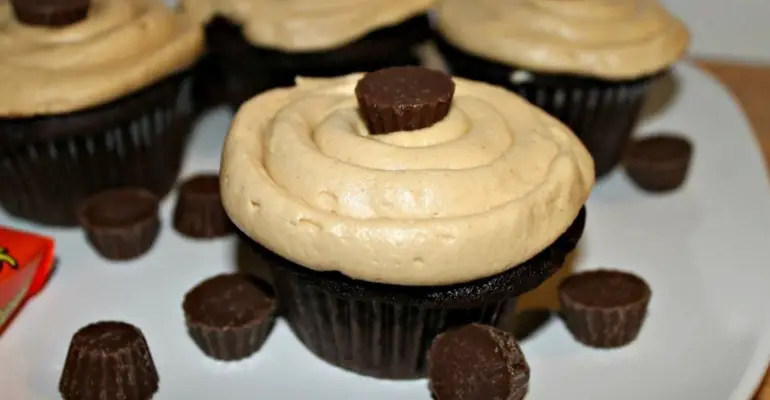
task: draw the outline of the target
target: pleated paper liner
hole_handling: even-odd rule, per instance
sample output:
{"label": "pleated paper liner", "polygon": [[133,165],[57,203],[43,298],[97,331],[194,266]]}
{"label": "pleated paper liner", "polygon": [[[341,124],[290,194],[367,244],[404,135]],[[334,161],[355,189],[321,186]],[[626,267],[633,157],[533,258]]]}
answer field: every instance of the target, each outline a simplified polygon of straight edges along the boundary
{"label": "pleated paper liner", "polygon": [[0,194],[0,205],[12,215],[45,224],[67,226],[76,225],[76,204],[87,196],[106,189],[125,186],[143,187],[162,197],[171,189],[177,178],[187,137],[193,120],[190,85],[186,80],[186,73],[182,73],[164,80],[129,96],[92,109],[61,115],[14,119],[0,118],[0,180],[4,183]]}
{"label": "pleated paper liner", "polygon": [[363,375],[387,379],[415,379],[424,377],[426,373],[425,355],[433,338],[450,327],[476,322],[494,325],[515,305],[516,297],[537,287],[561,267],[568,253],[573,250],[582,234],[585,222],[585,212],[581,211],[574,223],[556,242],[528,261],[498,275],[459,285],[432,287],[409,287],[365,282],[348,278],[338,273],[317,272],[292,263],[254,244],[256,251],[261,252],[270,267],[278,301],[284,316],[296,335],[310,351],[331,364]]}

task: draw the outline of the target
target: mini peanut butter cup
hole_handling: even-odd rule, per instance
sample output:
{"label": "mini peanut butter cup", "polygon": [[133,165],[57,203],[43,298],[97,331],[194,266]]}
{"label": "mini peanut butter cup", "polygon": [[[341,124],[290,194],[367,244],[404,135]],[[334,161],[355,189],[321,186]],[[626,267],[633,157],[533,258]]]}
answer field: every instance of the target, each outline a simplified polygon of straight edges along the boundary
{"label": "mini peanut butter cup", "polygon": [[631,273],[612,270],[596,270],[573,275],[565,279],[559,286],[559,297],[566,326],[578,341],[588,346],[599,348],[613,348],[625,346],[637,338],[646,317],[648,305],[651,297],[651,289],[643,279]]}
{"label": "mini peanut butter cup", "polygon": [[627,175],[639,188],[649,192],[664,192],[674,190],[683,184],[687,175],[693,151],[693,145],[688,139],[674,134],[661,133],[656,135],[640,139],[632,143],[625,155],[624,164]]}
{"label": "mini peanut butter cup", "polygon": [[86,18],[91,4],[91,0],[10,0],[12,7],[17,19],[21,22],[29,25],[55,27],[70,25],[80,21]]}
{"label": "mini peanut butter cup", "polygon": [[143,333],[135,326],[122,322],[108,321],[87,325],[76,332],[71,341],[60,380],[59,390],[64,400],[149,400],[159,388],[159,377]]}
{"label": "mini peanut butter cup", "polygon": [[442,72],[420,67],[390,67],[366,74],[358,83],[355,90],[360,112],[368,128],[370,134],[384,134],[400,131],[411,131],[429,127],[445,118],[449,111],[454,94],[455,86],[450,76]]}
{"label": "mini peanut butter cup", "polygon": [[158,213],[159,197],[146,189],[136,188],[121,188],[101,192],[87,198],[79,205],[77,214],[80,225],[85,229],[87,239],[95,250],[105,258],[118,261],[134,259],[146,253],[153,245],[157,237],[160,227],[160,222]]}
{"label": "mini peanut butter cup", "polygon": [[244,274],[222,274],[210,278],[200,283],[186,294],[183,303],[183,308],[189,334],[198,347],[211,358],[223,361],[234,361],[246,358],[258,351],[267,339],[274,325],[276,309],[276,303],[272,294],[272,289],[264,282],[255,277]]}
{"label": "mini peanut butter cup", "polygon": [[520,348],[513,334],[490,326],[475,323],[455,328],[441,334],[434,339],[428,354],[428,371],[430,388],[435,400],[470,400],[485,399],[518,400],[523,399],[527,393],[530,374],[530,369]]}
{"label": "mini peanut butter cup", "polygon": [[234,232],[233,226],[222,206],[219,183],[219,176],[215,174],[202,174],[190,178],[181,185],[173,219],[173,227],[182,235],[194,238],[212,238],[224,236]]}

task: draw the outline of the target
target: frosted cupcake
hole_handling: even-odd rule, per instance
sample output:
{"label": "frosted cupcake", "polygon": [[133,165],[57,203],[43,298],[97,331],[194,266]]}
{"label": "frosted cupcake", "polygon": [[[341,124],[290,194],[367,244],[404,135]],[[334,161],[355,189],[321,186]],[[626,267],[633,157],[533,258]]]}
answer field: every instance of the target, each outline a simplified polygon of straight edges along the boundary
{"label": "frosted cupcake", "polygon": [[651,83],[662,76],[686,51],[690,38],[688,31],[681,21],[670,14],[655,0],[439,0],[436,16],[437,43],[454,74],[503,86],[516,92],[563,121],[580,137],[594,158],[597,176],[604,175],[616,165],[640,115],[645,96]]}
{"label": "frosted cupcake", "polygon": [[183,145],[192,120],[192,99],[188,85],[184,85],[185,73],[203,52],[203,30],[165,6],[161,0],[13,0],[0,3],[0,172],[0,205],[13,215],[50,225],[76,225],[76,205],[89,195],[114,187],[129,186],[147,188],[160,197],[168,192],[176,180],[181,161]]}
{"label": "frosted cupcake", "polygon": [[430,29],[425,13],[436,0],[297,0],[287,1],[265,0],[180,0],[180,7],[206,25],[207,38],[210,55],[201,63],[199,92],[205,107],[224,101],[236,106],[261,91],[275,87],[292,86],[296,76],[330,77],[356,72],[364,72],[388,66],[417,65],[419,61],[414,52],[416,46],[430,37]]}
{"label": "frosted cupcake", "polygon": [[332,364],[365,375],[393,379],[411,379],[425,376],[425,354],[433,337],[452,326],[473,322],[496,324],[520,294],[538,286],[562,265],[565,256],[574,248],[585,226],[583,207],[594,182],[592,159],[578,139],[560,122],[505,89],[449,76],[419,67],[400,67],[330,79],[300,79],[295,87],[268,91],[247,102],[238,112],[226,142],[222,160],[221,189],[225,209],[236,225],[247,235],[270,265],[279,302],[293,331],[312,352]]}

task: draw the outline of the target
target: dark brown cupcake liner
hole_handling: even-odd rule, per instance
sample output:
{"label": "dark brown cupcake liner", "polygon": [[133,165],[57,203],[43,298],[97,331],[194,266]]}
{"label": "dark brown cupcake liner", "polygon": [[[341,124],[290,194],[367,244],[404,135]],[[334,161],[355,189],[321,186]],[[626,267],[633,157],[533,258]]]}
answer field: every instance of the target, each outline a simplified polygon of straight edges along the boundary
{"label": "dark brown cupcake liner", "polygon": [[[160,230],[160,221],[158,213],[158,197],[145,189],[125,188],[127,189],[116,189],[98,194],[88,198],[80,205],[78,212],[78,218],[85,232],[87,240],[96,251],[105,258],[114,261],[128,261],[139,257],[151,249],[157,238]],[[87,207],[93,202],[100,200],[97,198],[113,192],[130,191],[132,195],[137,196],[141,199],[147,199],[153,209],[150,213],[139,218],[119,225],[105,224],[97,220],[92,220],[85,215]],[[110,203],[99,207],[111,207]],[[119,203],[115,206],[120,207]]]}
{"label": "dark brown cupcake liner", "polygon": [[[494,62],[471,55],[451,45],[438,37],[436,41],[444,59],[454,75],[502,86],[518,94],[563,122],[580,138],[594,159],[597,178],[604,176],[617,166],[638,122],[650,86],[668,72],[664,71],[635,79],[619,81],[610,81],[574,75],[540,73]],[[521,77],[519,82],[515,77]]]}
{"label": "dark brown cupcake liner", "polygon": [[173,187],[179,172],[185,143],[192,121],[192,101],[189,83],[185,81],[186,74],[179,74],[125,98],[93,109],[55,116],[9,119],[0,118],[0,179],[5,183],[0,195],[0,206],[14,216],[49,225],[70,226],[77,224],[76,207],[81,200],[90,195],[111,188],[126,186],[143,187],[162,197]]}
{"label": "dark brown cupcake liner", "polygon": [[99,322],[82,328],[74,335],[68,351],[59,384],[59,390],[64,400],[102,400],[107,399],[150,400],[159,388],[159,377],[147,344],[142,332],[131,325],[119,322]]}
{"label": "dark brown cupcake liner", "polygon": [[[176,231],[187,237],[199,239],[214,238],[228,235],[234,232],[234,226],[224,210],[219,193],[218,175],[198,175],[187,180],[180,186],[178,198],[173,217],[173,225]],[[197,187],[201,185],[208,185],[216,182],[216,190],[212,191],[207,188]]]}
{"label": "dark brown cupcake liner", "polygon": [[498,275],[459,285],[431,287],[414,287],[369,283],[348,278],[338,273],[313,271],[290,262],[255,244],[270,268],[277,296],[283,315],[298,338],[314,354],[331,364],[359,374],[386,379],[418,379],[426,376],[426,354],[434,337],[449,328],[475,322],[496,326],[502,317],[514,307],[517,296],[538,286],[562,266],[566,255],[574,249],[583,231],[586,216],[582,211],[571,227],[556,242],[528,261]]}
{"label": "dark brown cupcake liner", "polygon": [[394,26],[377,30],[356,41],[339,48],[328,51],[291,53],[253,46],[244,38],[238,26],[222,18],[216,18],[206,28],[206,36],[211,60],[200,64],[196,74],[197,92],[208,97],[196,101],[203,107],[210,107],[221,101],[235,108],[258,93],[274,88],[292,86],[296,76],[331,77],[357,72],[367,72],[391,66],[419,65],[420,61],[414,50],[417,45],[426,41],[430,35],[430,29],[425,15],[419,15]]}
{"label": "dark brown cupcake liner", "polygon": [[563,289],[571,277],[561,282],[559,296],[562,310],[562,316],[569,331],[578,342],[594,348],[616,348],[624,346],[634,341],[638,336],[645,321],[651,296],[649,288],[640,278],[627,273],[616,271],[599,271],[626,275],[632,279],[639,280],[645,289],[640,297],[623,305],[613,306],[588,305],[570,297]]}
{"label": "dark brown cupcake liner", "polygon": [[235,361],[247,358],[260,350],[274,328],[275,318],[271,317],[268,321],[261,321],[242,326],[231,328],[214,327],[192,323],[187,323],[188,333],[194,342],[204,354],[214,359],[222,361]]}

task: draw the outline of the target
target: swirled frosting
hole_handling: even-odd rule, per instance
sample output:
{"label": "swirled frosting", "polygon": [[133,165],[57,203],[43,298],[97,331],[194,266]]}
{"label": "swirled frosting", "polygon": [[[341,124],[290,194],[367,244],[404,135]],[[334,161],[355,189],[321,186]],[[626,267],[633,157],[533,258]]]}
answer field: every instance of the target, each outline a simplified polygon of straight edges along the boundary
{"label": "swirled frosting", "polygon": [[440,0],[437,6],[437,27],[449,42],[470,53],[496,61],[545,72],[578,74],[610,79],[623,79],[634,78],[657,72],[669,66],[679,59],[686,50],[690,40],[689,32],[681,21],[670,14],[655,0]]}
{"label": "swirled frosting", "polygon": [[200,26],[165,6],[162,0],[93,0],[87,18],[69,26],[54,28],[25,25],[16,19],[10,3],[0,3],[0,77],[0,116],[27,116],[70,112],[106,103],[149,85],[191,65],[203,51],[203,32]]}
{"label": "swirled frosting", "polygon": [[250,237],[281,256],[311,269],[340,271],[347,276],[373,282],[408,285],[434,285],[464,282],[498,273],[527,260],[556,240],[571,225],[587,198],[594,182],[593,161],[581,143],[564,125],[507,90],[457,78],[453,102],[447,118],[426,129],[370,136],[358,112],[354,90],[360,74],[330,79],[299,79],[296,87],[269,91],[250,100],[238,111],[225,144],[221,168],[221,189],[224,207],[235,224]]}
{"label": "swirled frosting", "polygon": [[244,37],[255,45],[291,52],[321,51],[343,46],[375,30],[396,24],[426,11],[431,8],[435,0],[180,0],[180,7],[203,23],[215,16],[220,15],[242,26]]}

